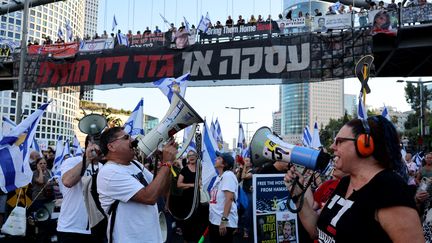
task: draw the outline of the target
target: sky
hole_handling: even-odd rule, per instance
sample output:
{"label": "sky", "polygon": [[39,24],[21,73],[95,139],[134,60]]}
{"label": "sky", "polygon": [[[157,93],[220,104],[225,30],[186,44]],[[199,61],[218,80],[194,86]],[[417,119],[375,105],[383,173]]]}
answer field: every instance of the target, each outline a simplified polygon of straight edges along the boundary
{"label": "sky", "polygon": [[[156,24],[163,30],[167,29],[159,14],[163,14],[168,21],[173,22],[178,26],[184,17],[192,24],[197,25],[200,17],[208,12],[212,21],[225,20],[227,15],[232,15],[235,20],[240,13],[248,19],[251,14],[267,16],[269,12],[276,17],[282,10],[282,1],[278,0],[261,1],[257,0],[224,0],[220,1],[188,0],[100,0],[98,23],[98,32],[102,33],[104,29],[111,30],[114,13],[119,27],[124,32],[132,28],[134,34],[138,30],[143,31],[147,25],[153,30]],[[233,138],[238,139],[238,122],[239,114],[238,110],[228,109],[224,107],[255,107],[255,109],[241,110],[241,121],[250,125],[244,125],[246,138],[251,138],[256,130],[263,126],[272,127],[272,113],[279,110],[279,85],[261,85],[257,86],[201,87],[189,87],[186,92],[185,99],[202,117],[207,119],[208,123],[212,120],[218,119],[222,129],[222,134],[225,142],[229,143],[232,149]],[[158,88],[124,88],[104,91],[95,90],[94,101],[106,103],[109,107],[133,110],[140,99],[144,97],[144,113],[162,119],[169,107],[169,103],[167,99]],[[394,107],[399,111],[408,111],[410,107],[405,100],[404,90],[405,84],[395,82],[400,78],[371,78],[368,83],[372,91],[366,98],[366,104],[377,108],[385,105]],[[346,79],[344,83],[345,94],[358,94],[360,90],[360,82],[356,79]],[[418,77],[410,77],[409,80],[418,80]]]}

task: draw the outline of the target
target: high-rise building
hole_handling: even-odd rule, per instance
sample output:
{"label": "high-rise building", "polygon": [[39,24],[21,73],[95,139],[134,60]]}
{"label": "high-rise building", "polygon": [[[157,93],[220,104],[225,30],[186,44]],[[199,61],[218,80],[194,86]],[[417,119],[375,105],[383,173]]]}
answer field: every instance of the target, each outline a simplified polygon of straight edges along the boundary
{"label": "high-rise building", "polygon": [[[305,126],[313,127],[316,120],[319,127],[327,125],[331,118],[339,118],[343,116],[343,106],[344,102],[343,97],[343,80],[330,81],[310,83],[305,80],[305,83],[291,84],[287,84],[281,85],[280,92],[281,134],[286,141],[294,144],[301,143],[302,133]],[[284,0],[283,5],[283,15],[285,16],[288,11],[292,9],[292,16],[297,16],[299,12],[308,13],[313,13],[314,9],[319,9],[323,14],[331,3],[320,1],[288,0]]]}
{"label": "high-rise building", "polygon": [[[78,115],[79,107],[79,99],[80,91],[79,87],[59,87],[61,88],[40,89],[34,92],[24,92],[23,97],[23,119],[25,118],[41,105],[49,100],[53,100],[40,122],[36,135],[38,142],[43,145],[53,145],[60,134],[71,140],[76,129],[74,122]],[[43,43],[46,36],[48,36],[54,41],[58,38],[57,34],[60,28],[65,36],[67,35],[66,26],[67,22],[72,30],[72,35],[82,37],[84,33],[85,11],[86,1],[93,2],[97,2],[97,0],[92,1],[88,0],[75,0],[73,1],[58,1],[54,3],[34,7],[29,9],[29,19],[28,40],[34,42]],[[21,41],[23,11],[17,11],[1,16],[0,23],[0,37],[6,39],[10,39],[14,41]],[[17,94],[12,91],[2,91],[0,94],[0,101],[1,105],[0,116],[5,116],[15,121],[17,116],[16,112]],[[89,23],[97,23],[97,13],[93,18]],[[6,1],[2,0],[2,5],[16,2],[11,0]]]}
{"label": "high-rise building", "polygon": [[88,36],[93,37],[97,32],[98,12],[99,4],[99,0],[85,0],[85,8],[84,29],[84,36]]}
{"label": "high-rise building", "polygon": [[272,131],[277,134],[280,135],[281,135],[281,112],[279,111],[273,113],[273,117],[272,121],[273,119]]}
{"label": "high-rise building", "polygon": [[349,115],[353,116],[357,109],[357,96],[353,94],[344,94],[344,111]]}

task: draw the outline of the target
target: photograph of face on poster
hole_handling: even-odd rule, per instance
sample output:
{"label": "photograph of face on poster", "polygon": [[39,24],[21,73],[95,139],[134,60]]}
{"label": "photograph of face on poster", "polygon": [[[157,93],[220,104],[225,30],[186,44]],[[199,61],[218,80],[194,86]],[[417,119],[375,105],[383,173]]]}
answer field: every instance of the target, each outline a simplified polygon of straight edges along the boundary
{"label": "photograph of face on poster", "polygon": [[[284,174],[267,174],[263,175],[255,174],[253,177],[253,188],[255,188],[253,195],[253,210],[255,242],[257,243],[264,242],[273,242],[296,243],[298,242],[297,225],[297,215],[289,211],[287,205],[288,191],[283,181]],[[290,202],[291,208],[295,209],[294,203]]]}

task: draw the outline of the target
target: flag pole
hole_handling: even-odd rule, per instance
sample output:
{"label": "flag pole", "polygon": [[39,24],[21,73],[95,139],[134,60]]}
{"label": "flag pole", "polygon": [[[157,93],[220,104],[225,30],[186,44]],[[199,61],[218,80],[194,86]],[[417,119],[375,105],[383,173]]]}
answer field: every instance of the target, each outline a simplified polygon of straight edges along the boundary
{"label": "flag pole", "polygon": [[23,29],[21,42],[20,59],[19,70],[18,87],[17,108],[15,121],[18,125],[21,122],[22,118],[22,110],[23,92],[24,72],[25,64],[25,60],[27,56],[27,43],[28,25],[29,5],[29,1],[31,0],[25,0],[24,6],[23,21]]}

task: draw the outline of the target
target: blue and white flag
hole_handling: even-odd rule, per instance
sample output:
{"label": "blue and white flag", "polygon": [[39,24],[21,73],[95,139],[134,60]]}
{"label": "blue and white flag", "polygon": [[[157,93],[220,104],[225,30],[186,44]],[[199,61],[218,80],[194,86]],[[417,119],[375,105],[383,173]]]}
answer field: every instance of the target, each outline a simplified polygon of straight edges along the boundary
{"label": "blue and white flag", "polygon": [[72,147],[74,151],[74,156],[83,156],[83,150],[80,145],[80,144],[76,135],[74,135],[74,137]]}
{"label": "blue and white flag", "polygon": [[200,21],[197,27],[197,29],[202,31],[205,32],[206,32],[209,27],[210,22],[211,24],[210,18],[208,13],[207,11],[206,17],[202,16]]}
{"label": "blue and white flag", "polygon": [[215,122],[214,124],[213,118],[210,125],[210,133],[214,140],[217,141],[217,136]]}
{"label": "blue and white flag", "polygon": [[61,177],[61,173],[60,168],[64,158],[64,152],[63,137],[60,135],[57,140],[55,154],[55,156],[52,171],[53,175],[56,177]]}
{"label": "blue and white flag", "polygon": [[303,145],[307,147],[311,147],[312,141],[312,136],[311,134],[308,126],[306,126],[303,131],[303,135],[302,140]]}
{"label": "blue and white flag", "polygon": [[384,105],[384,108],[381,115],[387,119],[387,120],[391,121],[391,118],[388,111],[387,107]]}
{"label": "blue and white flag", "polygon": [[139,134],[144,135],[143,122],[144,118],[143,109],[143,98],[140,99],[142,100],[140,100],[128,119],[125,123],[124,127],[124,131],[128,134],[129,134],[134,138],[136,138]]}
{"label": "blue and white flag", "polygon": [[164,78],[153,82],[153,85],[157,86],[168,99],[170,103],[174,92],[178,93],[181,97],[184,97],[185,95],[186,90],[187,86],[187,82],[185,82],[189,79],[190,73],[187,73],[183,75],[175,79],[176,78]]}
{"label": "blue and white flag", "polygon": [[223,149],[223,139],[221,129],[221,127],[219,123],[219,122],[217,117],[214,125],[215,127],[216,140],[219,150],[222,151]]}
{"label": "blue and white flag", "polygon": [[58,38],[63,40],[64,38],[64,36],[62,35],[64,35],[62,30],[60,25],[58,28],[58,30],[57,34]]}
{"label": "blue and white flag", "polygon": [[169,25],[171,23],[161,14],[160,13],[161,19],[162,17],[163,22]]}
{"label": "blue and white flag", "polygon": [[[8,118],[3,116],[2,119],[3,122],[2,127],[2,132],[3,134],[7,134],[12,131],[12,129],[16,127],[16,123]],[[33,137],[33,142],[31,143],[30,148],[31,148],[38,152],[41,156],[42,158],[43,154],[36,139],[34,138]],[[1,133],[0,135],[0,139],[2,137]]]}
{"label": "blue and white flag", "polygon": [[214,166],[216,158],[216,152],[218,149],[216,142],[213,138],[207,125],[206,121],[204,121],[204,126],[202,138],[202,178],[203,188],[210,190],[217,175],[217,172]]}
{"label": "blue and white flag", "polygon": [[367,112],[364,105],[361,93],[359,96],[359,97],[357,113],[358,113],[358,119],[365,119],[369,118],[367,116]]}
{"label": "blue and white flag", "polygon": [[[186,150],[185,149],[186,155],[189,151],[193,150],[192,151],[196,152],[196,145],[195,138],[194,134],[191,136],[194,136],[188,146]],[[184,129],[183,144],[183,146],[186,146],[186,143],[189,137],[189,133],[191,132],[192,126],[189,126]]]}
{"label": "blue and white flag", "polygon": [[73,36],[72,27],[70,25],[70,21],[68,20],[67,19],[65,27],[66,28],[66,32],[67,38],[65,39],[71,41],[73,40]]}
{"label": "blue and white flag", "polygon": [[129,46],[129,41],[126,35],[122,33],[118,33],[117,36],[117,40],[119,45]]}
{"label": "blue and white flag", "polygon": [[66,139],[63,151],[63,160],[66,158],[64,157],[68,155],[71,156],[71,152],[69,140],[67,139]]}
{"label": "blue and white flag", "polygon": [[184,20],[185,28],[186,32],[190,33],[190,25],[186,18],[184,16]]}
{"label": "blue and white flag", "polygon": [[338,1],[336,2],[331,6],[333,11],[336,12],[340,9],[341,3]]}
{"label": "blue and white flag", "polygon": [[113,17],[112,27],[112,31],[114,31],[117,25],[118,25],[115,15]]}
{"label": "blue and white flag", "polygon": [[318,125],[316,121],[315,121],[313,134],[311,146],[312,148],[316,148],[316,149],[320,147],[322,147],[322,145],[320,141]]}
{"label": "blue and white flag", "polygon": [[49,103],[46,103],[40,107],[14,128],[9,133],[4,135],[0,141],[0,156],[1,160],[0,167],[0,187],[2,191],[6,193],[29,184],[31,182],[33,174],[29,164],[30,146],[34,138],[38,124]]}
{"label": "blue and white flag", "polygon": [[246,141],[243,128],[242,124],[240,122],[239,127],[239,132],[237,144],[237,148],[240,148],[241,149],[240,152],[244,149],[246,148]]}

